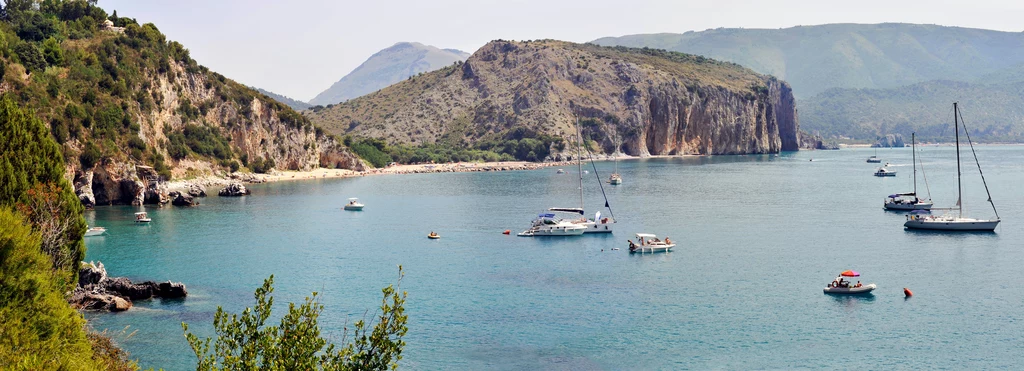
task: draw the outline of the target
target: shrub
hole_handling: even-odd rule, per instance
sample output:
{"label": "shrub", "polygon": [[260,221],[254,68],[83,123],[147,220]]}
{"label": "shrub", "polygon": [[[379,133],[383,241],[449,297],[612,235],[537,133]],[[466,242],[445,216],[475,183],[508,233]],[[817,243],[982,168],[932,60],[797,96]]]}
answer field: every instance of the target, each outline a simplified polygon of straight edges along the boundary
{"label": "shrub", "polygon": [[29,72],[36,72],[45,70],[47,63],[43,54],[33,43],[23,42],[14,47],[14,51],[23,66],[24,65]]}

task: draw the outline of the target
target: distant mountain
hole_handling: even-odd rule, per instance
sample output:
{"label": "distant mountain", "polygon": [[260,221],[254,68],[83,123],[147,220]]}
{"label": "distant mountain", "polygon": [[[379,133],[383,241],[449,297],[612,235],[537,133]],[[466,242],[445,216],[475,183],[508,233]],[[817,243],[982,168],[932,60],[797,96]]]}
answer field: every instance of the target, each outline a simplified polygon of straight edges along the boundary
{"label": "distant mountain", "polygon": [[860,139],[873,139],[879,135],[890,133],[902,134],[906,139],[915,130],[920,140],[939,141],[950,141],[953,134],[952,102],[959,102],[963,116],[974,139],[986,141],[1024,142],[1024,82],[995,85],[948,81],[930,81],[892,89],[832,89],[799,102],[801,129],[809,133],[818,133],[826,137],[842,136]]}
{"label": "distant mountain", "polygon": [[313,106],[305,102],[299,101],[286,96],[274,93],[260,88],[254,87],[249,87],[277,101],[286,105],[295,110],[299,111],[307,109]]}
{"label": "distant mountain", "polygon": [[308,102],[312,105],[325,105],[338,103],[370,93],[406,79],[421,72],[430,72],[452,64],[467,59],[470,54],[454,49],[441,49],[431,46],[413,42],[400,42],[373,55],[353,71]]}
{"label": "distant mountain", "polygon": [[734,62],[761,73],[774,75],[789,82],[798,98],[806,98],[832,88],[893,88],[926,81],[942,79],[972,82],[977,80],[1011,76],[1016,79],[1024,79],[1024,33],[928,25],[888,23],[884,24],[834,24],[776,29],[730,29],[724,28],[680,34],[648,34],[596,39],[595,44],[659,48]]}
{"label": "distant mountain", "polygon": [[794,97],[787,83],[772,77],[759,74],[738,65],[686,54],[658,50],[600,46],[549,40],[518,42],[495,40],[480,48],[467,61],[403,81],[373,93],[328,108],[304,111],[313,123],[335,134],[386,139],[389,144],[436,145],[447,148],[470,148],[493,151],[530,161],[563,158],[560,153],[575,135],[574,117],[578,116],[585,141],[602,154],[622,151],[632,155],[721,154],[768,153],[798,149],[799,133]]}

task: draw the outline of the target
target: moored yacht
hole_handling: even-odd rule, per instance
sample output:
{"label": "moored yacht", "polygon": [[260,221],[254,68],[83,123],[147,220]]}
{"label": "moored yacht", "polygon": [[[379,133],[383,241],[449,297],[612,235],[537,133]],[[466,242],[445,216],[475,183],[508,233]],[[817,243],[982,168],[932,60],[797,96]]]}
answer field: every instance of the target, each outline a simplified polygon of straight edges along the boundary
{"label": "moored yacht", "polygon": [[344,210],[355,211],[362,211],[365,205],[359,203],[358,198],[349,198],[348,201],[349,201],[343,208]]}
{"label": "moored yacht", "polygon": [[151,222],[151,218],[149,218],[147,213],[145,212],[137,212],[133,215],[135,215],[135,222],[138,223],[147,223]]}
{"label": "moored yacht", "polygon": [[879,177],[892,177],[896,176],[897,172],[893,170],[889,170],[888,168],[889,164],[886,164],[886,166],[877,169],[875,173],[874,172],[874,176]]}
{"label": "moored yacht", "polygon": [[548,236],[576,236],[581,235],[585,232],[585,227],[565,219],[559,218],[553,213],[541,213],[533,222],[530,228],[517,234],[519,236],[529,237]]}
{"label": "moored yacht", "polygon": [[995,214],[995,219],[976,219],[963,216],[962,182],[960,152],[959,129],[961,122],[957,103],[953,103],[954,119],[954,127],[956,142],[958,184],[958,197],[955,210],[958,212],[954,215],[950,212],[944,215],[937,216],[931,215],[924,215],[918,212],[912,212],[907,218],[904,227],[910,229],[953,231],[994,231],[1001,220],[996,209],[975,152],[966,127],[963,128],[974,157],[990,203]]}
{"label": "moored yacht", "polygon": [[[919,199],[917,192],[917,168],[916,145],[916,133],[912,133],[912,149],[913,153],[912,158],[914,165],[913,188],[913,192],[892,194],[885,199],[884,208],[888,210],[928,210],[932,208],[933,204],[930,199]],[[927,189],[927,179],[925,176],[926,184]],[[922,164],[922,174],[923,172],[923,162]]]}
{"label": "moored yacht", "polygon": [[103,235],[106,231],[107,230],[103,227],[92,227],[88,228],[84,235],[84,237],[88,237],[97,236]]}

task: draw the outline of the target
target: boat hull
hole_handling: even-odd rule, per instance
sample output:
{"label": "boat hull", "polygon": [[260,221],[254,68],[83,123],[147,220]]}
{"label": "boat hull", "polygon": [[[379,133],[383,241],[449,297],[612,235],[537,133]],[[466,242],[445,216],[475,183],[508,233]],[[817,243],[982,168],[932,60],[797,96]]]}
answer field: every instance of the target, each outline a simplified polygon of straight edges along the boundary
{"label": "boat hull", "polygon": [[994,231],[1000,221],[998,220],[922,220],[909,220],[905,222],[904,227],[910,229],[930,230],[951,231]]}
{"label": "boat hull", "polygon": [[585,228],[584,233],[590,234],[591,233],[613,233],[615,222],[610,220],[604,223],[600,222],[590,221],[583,223],[579,223],[579,225]]}
{"label": "boat hull", "polygon": [[657,253],[670,252],[673,247],[677,246],[674,244],[669,244],[665,245],[656,245],[638,246],[634,249],[629,250],[631,254],[640,253]]}
{"label": "boat hull", "polygon": [[104,228],[99,227],[95,227],[93,228],[89,228],[85,234],[84,233],[84,237],[88,237],[97,236],[103,235],[106,231],[106,229]]}
{"label": "boat hull", "polygon": [[896,172],[877,172],[873,174],[875,175],[873,176],[880,177],[894,177],[896,176]]}
{"label": "boat hull", "polygon": [[879,159],[869,159],[865,162],[870,163],[881,163],[881,160]]}
{"label": "boat hull", "polygon": [[363,205],[346,205],[345,207],[344,205],[344,210],[353,211],[362,211],[364,207]]}
{"label": "boat hull", "polygon": [[146,218],[142,219],[136,219],[135,222],[138,223],[150,223],[152,219]]}
{"label": "boat hull", "polygon": [[930,210],[934,203],[900,203],[886,202],[883,207],[888,210]]}
{"label": "boat hull", "polygon": [[856,287],[827,287],[823,289],[823,293],[831,295],[862,295],[869,294],[878,287],[874,283]]}

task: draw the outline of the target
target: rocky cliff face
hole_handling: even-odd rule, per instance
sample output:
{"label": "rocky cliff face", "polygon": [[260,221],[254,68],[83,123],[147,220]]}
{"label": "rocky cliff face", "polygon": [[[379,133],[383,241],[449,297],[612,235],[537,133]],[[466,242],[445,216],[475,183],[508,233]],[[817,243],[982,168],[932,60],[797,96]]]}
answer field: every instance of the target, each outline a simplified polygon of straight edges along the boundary
{"label": "rocky cliff face", "polygon": [[[310,124],[299,122],[302,118],[279,103],[229,80],[223,81],[227,87],[243,94],[242,99],[226,99],[225,92],[212,88],[208,79],[219,78],[219,74],[190,72],[181,63],[171,63],[172,72],[151,78],[148,91],[142,91],[157,98],[155,107],[147,111],[132,112],[135,116],[131,120],[140,124],[139,136],[148,148],[153,148],[166,158],[173,178],[178,179],[201,175],[229,176],[227,169],[216,163],[215,159],[192,155],[175,161],[168,151],[169,135],[182,132],[186,125],[197,125],[209,127],[228,141],[236,158],[273,160],[279,170],[308,170],[319,167],[363,170],[363,163],[343,145]],[[151,167],[145,166],[130,156],[115,156],[104,159],[90,169],[79,169],[72,161],[68,170],[75,182],[77,193],[85,206],[119,204],[135,205],[165,203],[169,201],[162,177]],[[194,108],[192,116],[184,112]]]}
{"label": "rocky cliff face", "polygon": [[571,139],[575,132],[574,117],[580,117],[584,139],[597,143],[606,154],[617,150],[633,155],[720,154],[771,153],[799,148],[799,127],[794,97],[788,84],[772,77],[760,75],[737,65],[689,55],[646,49],[612,48],[556,41],[519,42],[495,41],[483,46],[464,63],[411,79],[366,96],[316,112],[306,112],[314,123],[334,132],[385,138],[394,143],[416,144],[443,141],[466,146],[524,130]]}

